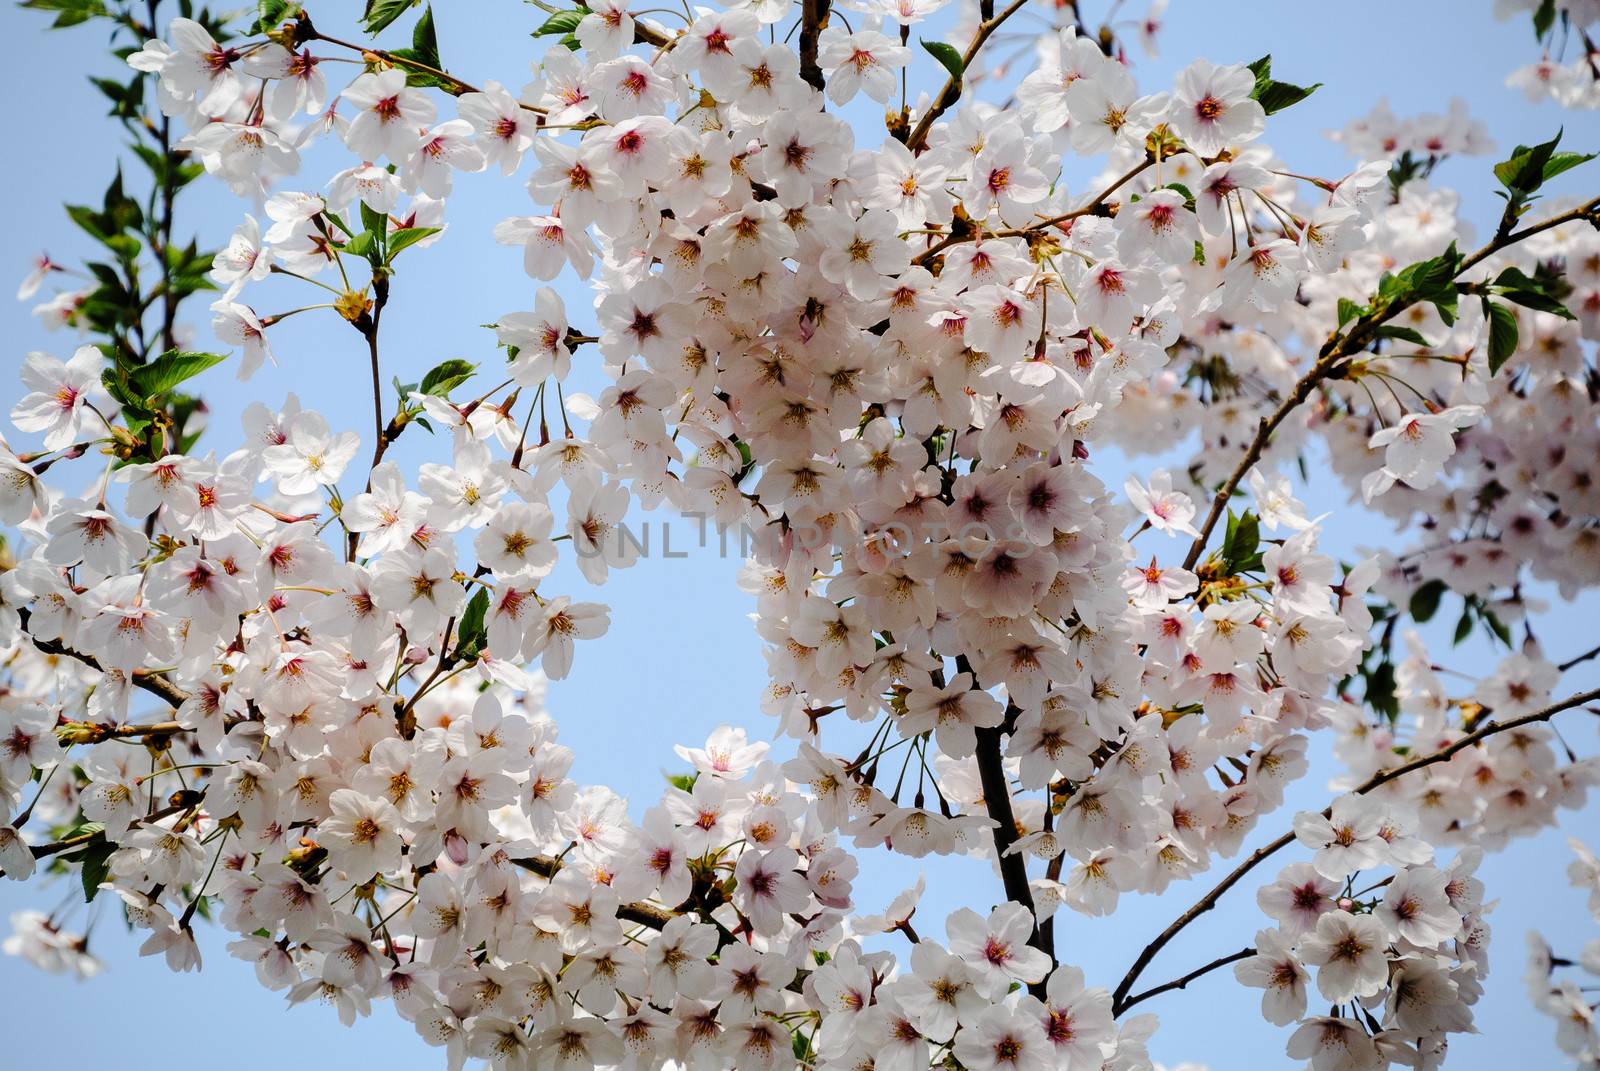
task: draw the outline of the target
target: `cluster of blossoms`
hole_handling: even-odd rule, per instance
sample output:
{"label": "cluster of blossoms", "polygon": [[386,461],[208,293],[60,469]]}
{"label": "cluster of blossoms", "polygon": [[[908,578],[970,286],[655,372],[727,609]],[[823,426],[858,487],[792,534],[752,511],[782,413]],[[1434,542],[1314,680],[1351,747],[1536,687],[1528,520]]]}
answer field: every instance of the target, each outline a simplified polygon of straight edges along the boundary
{"label": "cluster of blossoms", "polygon": [[[1367,115],[1352,120],[1339,131],[1329,133],[1329,137],[1342,145],[1349,154],[1358,159],[1398,159],[1407,154],[1423,159],[1467,155],[1481,155],[1491,152],[1493,147],[1484,124],[1470,115],[1463,101],[1454,97],[1446,114],[1424,113],[1409,117],[1396,116],[1386,98],[1381,100]],[[1413,195],[1423,191],[1401,189],[1399,193]]]}
{"label": "cluster of blossoms", "polygon": [[[1541,1012],[1558,1022],[1556,1042],[1581,1071],[1589,1071],[1600,1066],[1600,1031],[1596,1018],[1600,1006],[1593,996],[1596,985],[1582,985],[1560,969],[1577,967],[1591,979],[1600,979],[1600,937],[1586,941],[1576,960],[1557,956],[1542,936],[1531,932],[1528,936],[1529,958],[1525,978],[1533,1004]],[[1600,923],[1600,861],[1583,843],[1573,840],[1569,843],[1577,858],[1569,865],[1568,874],[1572,886],[1588,893],[1588,909],[1595,920]]]}
{"label": "cluster of blossoms", "polygon": [[[1574,760],[1547,725],[1531,723],[1514,728],[1451,754],[1448,759],[1385,787],[1385,796],[1410,817],[1414,834],[1427,844],[1500,848],[1514,837],[1525,836],[1554,825],[1559,810],[1581,807],[1588,788],[1600,782],[1600,763],[1593,756]],[[1494,673],[1480,680],[1469,704],[1454,701],[1415,633],[1407,633],[1408,655],[1397,666],[1396,696],[1408,733],[1402,734],[1385,719],[1371,719],[1352,706],[1341,713],[1335,752],[1356,783],[1392,765],[1396,751],[1433,755],[1460,742],[1480,714],[1473,703],[1493,709],[1499,718],[1520,718],[1548,705],[1560,671],[1543,657],[1535,644],[1504,658]]]}
{"label": "cluster of blossoms", "polygon": [[[505,1067],[1145,1069],[1153,1016],[1127,1015],[1144,958],[1112,993],[1054,956],[1055,913],[1111,914],[1123,893],[1160,893],[1236,853],[1306,769],[1310,733],[1337,730],[1353,793],[1285,835],[1315,851],[1261,894],[1277,926],[1231,963],[1316,1071],[1433,1065],[1481,992],[1487,931],[1473,853],[1436,861],[1432,845],[1480,843],[1541,828],[1582,799],[1596,766],[1557,755],[1537,720],[1594,696],[1555,701],[1561,672],[1530,646],[1457,697],[1421,650],[1380,674],[1402,606],[1422,621],[1448,588],[1491,630],[1523,616],[1530,577],[1574,595],[1600,581],[1593,340],[1600,336],[1600,204],[1527,206],[1549,170],[1576,166],[1551,143],[1512,154],[1506,224],[1468,255],[1453,193],[1432,187],[1418,158],[1487,151],[1482,130],[1459,112],[1406,126],[1379,112],[1343,134],[1361,164],[1331,179],[1299,176],[1262,141],[1268,116],[1308,94],[1257,65],[1190,64],[1167,91],[1144,94],[1102,41],[1069,28],[1046,38],[1010,109],[967,98],[958,72],[914,106],[900,102],[910,27],[939,5],[820,4],[745,4],[665,30],[612,1],[552,19],[575,47],[550,46],[520,93],[445,73],[426,13],[409,51],[365,51],[322,34],[294,4],[241,40],[184,17],[132,55],[205,170],[261,204],[213,260],[213,326],[246,378],[271,359],[273,316],[250,303],[273,273],[327,288],[373,356],[399,253],[436,242],[461,174],[524,175],[537,211],[495,229],[539,282],[575,273],[598,294],[580,317],[549,287],[493,325],[505,382],[462,399],[472,365],[441,364],[375,416],[373,451],[297,399],[245,411],[242,447],[198,456],[141,408],[192,355],[172,353],[130,375],[97,347],[27,359],[12,423],[45,449],[0,455],[0,517],[24,542],[0,580],[8,691],[0,699],[0,871],[18,880],[67,858],[180,970],[199,965],[191,923],[204,904],[268,987],[333,1003],[347,1022],[387,997],[428,1042]],[[594,585],[640,558],[626,515],[663,507],[751,536],[745,573],[771,677],[762,707],[797,745],[783,762],[732,728],[681,754],[695,768],[637,819],[610,788],[577,785],[539,695],[609,623],[606,607],[546,590],[561,553]],[[855,848],[972,856],[994,866],[1007,899],[992,911],[957,910],[941,944],[912,925],[918,888],[873,918],[854,915]],[[1338,563],[1282,472],[1315,438],[1354,497],[1427,534],[1422,547]],[[93,970],[79,938],[28,914],[11,946],[53,969]],[[385,450],[423,420],[449,437],[450,456],[409,478]],[[356,159],[318,190],[286,189],[312,139],[339,139]],[[113,463],[76,498],[42,478],[103,444]],[[891,109],[884,140],[867,146],[834,110],[861,95]],[[965,65],[1022,2],[964,12]],[[1103,456],[1193,455],[1135,477],[1094,467]],[[335,94],[323,61],[356,49],[365,69]],[[91,304],[82,291],[49,301],[45,318],[72,324]],[[586,357],[607,384],[592,397],[561,388]],[[1307,1019],[1308,965],[1332,1011]],[[1100,176],[1079,188],[1074,158],[1094,157]],[[26,829],[36,810],[57,827],[47,844]],[[1361,890],[1358,871],[1396,871]]]}
{"label": "cluster of blossoms", "polygon": [[1591,0],[1495,0],[1494,11],[1497,18],[1532,18],[1535,36],[1544,48],[1539,60],[1515,70],[1506,80],[1507,86],[1520,90],[1530,102],[1552,100],[1564,107],[1590,109],[1600,107],[1600,47],[1594,39],[1595,29],[1600,23],[1600,5]]}
{"label": "cluster of blossoms", "polygon": [[[1463,852],[1444,870],[1431,865],[1428,843],[1393,823],[1394,807],[1352,795],[1335,802],[1328,817],[1304,812],[1295,819],[1296,838],[1316,851],[1312,862],[1291,864],[1257,894],[1258,904],[1278,925],[1257,933],[1252,951],[1233,967],[1240,984],[1263,989],[1262,1015],[1275,1024],[1300,1023],[1288,1043],[1288,1055],[1309,1060],[1314,1071],[1378,1067],[1393,1063],[1411,1067],[1435,1067],[1447,1051],[1447,1034],[1473,1030],[1471,1007],[1480,997],[1487,968],[1488,929],[1483,920],[1483,884],[1472,876],[1481,852]],[[1356,874],[1377,866],[1394,867],[1391,876],[1357,889]],[[1315,967],[1314,994],[1330,1006],[1328,1015],[1305,1017],[1314,981],[1309,967]]]}

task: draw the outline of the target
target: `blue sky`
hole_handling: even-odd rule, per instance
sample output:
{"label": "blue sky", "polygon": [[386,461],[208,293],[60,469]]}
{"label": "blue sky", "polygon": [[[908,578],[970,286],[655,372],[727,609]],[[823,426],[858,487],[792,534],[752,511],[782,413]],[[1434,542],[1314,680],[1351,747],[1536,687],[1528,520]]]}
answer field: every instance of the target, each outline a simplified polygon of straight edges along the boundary
{"label": "blue sky", "polygon": [[[1488,0],[1350,0],[1338,5],[1174,0],[1159,62],[1136,57],[1139,84],[1153,92],[1196,55],[1227,63],[1273,53],[1275,74],[1288,81],[1326,83],[1312,98],[1269,123],[1268,139],[1299,172],[1336,175],[1347,168],[1341,149],[1321,136],[1387,96],[1400,114],[1445,110],[1452,95],[1464,98],[1501,148],[1547,136],[1564,123],[1572,148],[1600,149],[1600,120],[1527,103],[1500,84],[1506,73],[1535,56],[1527,20],[1495,24]],[[636,814],[660,792],[662,768],[677,769],[672,743],[699,743],[717,723],[738,723],[763,740],[773,725],[757,708],[765,676],[747,599],[733,583],[739,560],[714,553],[715,547],[681,558],[650,557],[594,593],[566,566],[549,587],[611,604],[612,631],[580,648],[572,677],[551,687],[548,703],[576,757],[579,781],[608,783],[631,798]],[[319,1006],[285,1011],[210,934],[203,975],[173,975],[159,962],[138,959],[119,919],[109,913],[94,930],[92,947],[109,962],[105,976],[84,984],[38,974],[12,958],[0,958],[8,1047],[18,1067],[71,1055],[79,1064],[187,1070],[225,1062],[242,1071],[311,1060],[327,1066],[356,1059],[430,1066],[435,1057],[386,1006],[348,1031]],[[45,34],[43,15],[0,6],[0,37],[14,45],[0,71],[0,93],[19,104],[9,116],[12,165],[0,171],[0,194],[10,207],[1,272],[20,276],[38,248],[69,264],[86,251],[58,205],[97,200],[109,179],[109,152],[122,136],[83,77],[89,66],[107,72],[97,28]],[[509,311],[531,307],[535,285],[522,274],[519,251],[495,246],[490,231],[497,220],[534,210],[520,183],[493,174],[462,177],[441,244],[404,257],[384,325],[384,372],[411,382],[444,357],[494,360],[493,335],[479,326]],[[1453,1067],[1557,1066],[1553,1025],[1527,1007],[1520,981],[1524,932],[1535,925],[1570,949],[1594,933],[1579,893],[1565,886],[1566,836],[1595,828],[1600,807],[1593,805],[1555,830],[1491,857],[1481,872],[1498,907],[1487,996],[1477,1010],[1480,1035],[1456,1040]],[[240,386],[226,363],[198,380],[220,419],[201,444],[225,452],[239,441],[234,416],[249,399],[277,406],[291,390],[340,425],[371,435],[370,382],[362,340],[332,316],[304,315],[271,330],[279,362]],[[1224,1069],[1289,1066],[1281,1048],[1288,1032],[1268,1027],[1255,1012],[1257,996],[1221,975],[1143,1006],[1164,1018],[1152,1051],[1168,1064],[1188,1059]],[[463,78],[521,86],[537,46],[526,35],[543,17],[518,0],[477,0],[472,5],[439,4],[439,34],[445,63]],[[1085,967],[1092,984],[1113,986],[1140,947],[1207,886],[1204,879],[1160,897],[1126,897],[1112,921],[1063,915],[1057,926],[1061,957]],[[1157,983],[1245,944],[1262,923],[1248,881],[1163,953],[1144,980]],[[1001,892],[981,863],[930,860],[920,930],[940,932],[944,914],[965,902],[986,906]],[[205,179],[183,196],[180,236],[199,226],[203,244],[218,245],[249,208]],[[28,349],[70,354],[73,338],[41,331],[25,305],[0,303],[0,366],[14,370]],[[1496,210],[1486,159],[1449,161],[1435,177],[1462,190],[1468,213],[1485,227]],[[1554,609],[1543,632],[1557,661],[1593,644],[1596,601]],[[916,876],[915,862],[872,855],[856,888],[859,908],[874,911]],[[1246,843],[1251,847],[1277,834],[1295,808],[1323,804],[1325,764]],[[50,909],[77,889],[0,884],[0,915],[27,905]],[[360,0],[314,3],[319,26],[351,39]],[[406,467],[442,456],[444,441],[410,432],[388,456]],[[1326,544],[1340,551],[1381,538],[1354,516],[1333,517]],[[310,301],[276,280],[250,296],[260,313],[278,312]],[[302,186],[314,187],[344,165],[340,153],[316,150],[306,155]],[[1595,750],[1595,719],[1571,713],[1561,725],[1580,753]],[[574,325],[593,327],[582,288],[563,286]],[[1459,668],[1483,667],[1488,650],[1468,643],[1450,657]],[[213,345],[201,301],[190,308],[201,349]],[[1566,175],[1564,190],[1594,188],[1593,171]],[[579,389],[599,389],[592,369],[574,373]],[[1082,0],[1091,21],[1103,13],[1103,0]],[[1592,671],[1565,682],[1572,689],[1596,683]],[[1111,460],[1106,482],[1121,484]]]}

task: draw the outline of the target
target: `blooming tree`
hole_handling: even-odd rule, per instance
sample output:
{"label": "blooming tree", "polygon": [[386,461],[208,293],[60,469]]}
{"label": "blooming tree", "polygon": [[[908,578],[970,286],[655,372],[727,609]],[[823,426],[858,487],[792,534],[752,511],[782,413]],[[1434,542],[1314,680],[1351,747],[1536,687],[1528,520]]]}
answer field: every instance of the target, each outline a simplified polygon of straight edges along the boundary
{"label": "blooming tree", "polygon": [[[1488,151],[1469,117],[1367,115],[1338,135],[1360,162],[1346,175],[1310,176],[1267,146],[1278,117],[1316,89],[1278,80],[1271,64],[1191,63],[1167,89],[1141,93],[1125,45],[1154,46],[1162,5],[1133,27],[1080,24],[1077,4],[1037,5],[1054,26],[1037,42],[1006,27],[1029,3],[976,0],[921,28],[945,0],[775,0],[645,13],[613,1],[545,12],[532,82],[518,90],[448,67],[420,0],[368,0],[360,28],[333,30],[314,5],[272,0],[233,20],[159,0],[28,0],[65,23],[109,22],[131,71],[102,85],[149,175],[69,214],[106,252],[38,312],[85,337],[69,358],[28,354],[0,465],[0,520],[13,532],[0,578],[0,872],[19,882],[72,872],[88,900],[112,900],[174,970],[199,967],[196,924],[224,925],[264,987],[332,1004],[347,1024],[385,998],[455,1068],[476,1057],[498,1068],[1141,1069],[1156,1021],[1141,1005],[1227,966],[1315,1071],[1438,1066],[1484,990],[1490,893],[1473,874],[1483,853],[1580,805],[1600,766],[1562,744],[1548,722],[1600,698],[1562,681],[1600,649],[1544,655],[1530,584],[1573,597],[1600,582],[1599,200],[1551,197],[1544,184],[1590,159],[1550,137],[1482,171],[1505,202],[1492,234],[1476,242],[1430,174],[1443,156]],[[742,532],[770,681],[760,706],[784,744],[718,729],[647,808],[575,781],[541,696],[610,624],[605,605],[548,583],[563,557],[594,587],[641,556],[626,517],[665,510]],[[384,365],[383,313],[406,296],[406,266],[440,241],[450,196],[496,178],[526,182],[535,209],[494,229],[535,280],[586,279],[594,303],[571,310],[549,286],[489,327],[503,359],[408,370]],[[244,379],[274,360],[273,327],[301,314],[341,319],[372,367],[372,424],[337,429],[305,398],[210,415],[189,381],[224,360]],[[916,916],[920,884],[869,917],[851,893],[866,848],[986,860],[997,878],[941,924]],[[1062,956],[1058,919],[1112,916],[1122,895],[1187,887],[1195,902],[1099,987]],[[1150,975],[1164,947],[1270,859],[1250,944],[1162,983]],[[1337,562],[1288,473],[1310,456],[1351,500],[1409,533],[1383,553]],[[214,254],[173,237],[178,194],[195,181],[226,183],[251,209]],[[1533,993],[1580,1064],[1600,1059],[1589,996],[1538,949]],[[1416,629],[1446,606],[1506,649],[1498,665],[1451,677]],[[6,946],[53,970],[94,971],[83,940],[55,916],[26,913]],[[1324,811],[1284,812],[1319,732],[1345,768]],[[1595,3],[1525,3],[1541,45],[1587,37]],[[343,144],[348,165],[322,185],[299,175],[311,140]],[[181,309],[203,291],[223,353],[193,348]],[[385,457],[393,442],[426,435],[436,458],[411,473]],[[1593,78],[1542,77],[1562,103],[1593,103]],[[268,276],[307,297],[284,312],[257,307]],[[43,258],[21,295],[78,275]],[[605,376],[597,397],[563,389],[576,366]],[[1097,162],[1098,179],[1068,185],[1077,157]],[[1584,854],[1573,879],[1593,889],[1597,865]]]}

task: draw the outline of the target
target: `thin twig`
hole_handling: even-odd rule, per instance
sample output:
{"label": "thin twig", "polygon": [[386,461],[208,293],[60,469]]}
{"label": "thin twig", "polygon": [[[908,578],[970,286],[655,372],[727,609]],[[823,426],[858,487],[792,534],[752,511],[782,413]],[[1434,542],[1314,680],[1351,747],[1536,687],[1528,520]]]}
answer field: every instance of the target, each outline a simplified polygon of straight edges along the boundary
{"label": "thin twig", "polygon": [[1563,673],[1582,663],[1600,656],[1600,645],[1557,665],[1557,669]]}
{"label": "thin twig", "polygon": [[[35,859],[42,858],[79,848],[104,835],[104,830],[96,830],[40,845],[32,846],[30,850]],[[149,824],[183,811],[189,810],[200,805],[198,800],[188,800],[163,808],[133,820],[129,825]]]}
{"label": "thin twig", "polygon": [[[914,153],[922,146],[932,125],[960,96],[962,89],[962,76],[952,74],[947,80],[907,138],[905,143]],[[1026,4],[1029,0],[1014,0],[1008,6],[992,18],[982,21],[962,57],[962,67],[963,73],[969,68],[986,41],[999,27]]]}
{"label": "thin twig", "polygon": [[1130,997],[1113,1008],[1114,1014],[1118,1014],[1146,1000],[1165,992],[1184,989],[1191,982],[1215,970],[1256,954],[1255,947],[1247,947],[1239,951],[1219,958],[1179,978]]}
{"label": "thin twig", "polygon": [[1027,226],[980,233],[977,228],[951,233],[912,259],[913,265],[921,265],[953,245],[976,241],[981,237],[996,238],[1022,237],[1063,224],[1084,216],[1095,214],[1114,192],[1143,172],[1156,161],[1152,154],[1117,179],[1086,204],[1065,213],[1040,220]]}

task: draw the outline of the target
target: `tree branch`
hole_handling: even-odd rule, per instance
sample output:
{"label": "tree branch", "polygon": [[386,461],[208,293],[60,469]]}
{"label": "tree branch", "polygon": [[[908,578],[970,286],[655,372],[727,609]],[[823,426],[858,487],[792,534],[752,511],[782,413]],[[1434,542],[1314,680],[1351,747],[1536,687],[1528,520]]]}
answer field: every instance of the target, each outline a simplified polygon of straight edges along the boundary
{"label": "tree branch", "polygon": [[1600,645],[1561,663],[1556,667],[1560,672],[1564,673],[1578,665],[1600,656]]}
{"label": "tree branch", "polygon": [[817,62],[820,34],[828,23],[831,1],[827,0],[802,0],[801,23],[798,40],[798,49],[800,60],[800,74],[803,80],[819,91],[823,90],[825,82],[823,74]]}
{"label": "tree branch", "polygon": [[974,229],[951,233],[912,259],[913,265],[922,265],[951,246],[977,240],[981,237],[1001,238],[1022,237],[1098,212],[1110,195],[1143,172],[1155,162],[1155,157],[1151,154],[1129,171],[1121,176],[1086,204],[1068,212],[1041,220],[1024,227],[981,233]]}
{"label": "tree branch", "polygon": [[[136,670],[128,676],[133,685],[161,698],[173,707],[178,707],[190,698],[189,693],[178,687],[160,673],[141,670]],[[38,650],[48,655],[69,657],[104,673],[104,669],[95,657],[66,647],[57,641],[42,640],[29,634],[29,638]],[[19,611],[23,631],[27,635],[28,611],[24,609]]]}
{"label": "tree branch", "polygon": [[1148,999],[1168,991],[1184,989],[1191,982],[1215,970],[1256,954],[1254,947],[1247,947],[1239,951],[1219,958],[1183,976],[1130,997],[1113,1005],[1113,1015],[1119,1015],[1130,1008]]}
{"label": "tree branch", "polygon": [[[1025,907],[1033,923],[1028,944],[1045,952],[1055,962],[1054,948],[1045,946],[1036,915],[1024,858],[1020,853],[1006,854],[1018,838],[1010,790],[1004,770],[1000,744],[1003,728],[977,728],[975,758],[983,790],[985,806],[989,816],[996,823],[992,835],[1006,898]],[[1037,983],[1029,989],[1036,990],[1035,996],[1042,995],[1042,983]]]}
{"label": "tree branch", "polygon": [[[1143,970],[1171,940],[1197,918],[1213,908],[1222,896],[1260,863],[1296,839],[1291,830],[1255,851],[1198,901],[1184,912],[1143,949],[1114,992],[1114,1008],[1128,1007],[1128,993]],[[1381,786],[1425,767],[1446,761],[1461,751],[1499,733],[1548,720],[1558,713],[1600,699],[1600,688],[1574,695],[1534,712],[1503,723],[1490,723],[1432,754],[1418,758],[1388,771],[1381,771],[1352,790],[1352,795],[1364,795]],[[1331,805],[1322,812],[1324,817],[1331,816]]]}
{"label": "tree branch", "polygon": [[1245,453],[1234,470],[1213,497],[1208,513],[1186,555],[1182,568],[1192,571],[1203,553],[1210,535],[1238,486],[1259,461],[1272,434],[1326,380],[1344,374],[1335,366],[1344,353],[1340,352],[1331,357],[1319,359],[1308,374],[1300,379],[1293,391],[1269,417],[1263,417]]}
{"label": "tree branch", "polygon": [[[961,96],[963,77],[952,74],[931,102],[929,107],[908,136],[905,143],[914,153],[922,146],[933,123]],[[984,19],[962,57],[962,71],[967,70],[988,38],[1006,21],[1026,4],[1029,0],[1015,0],[994,17]]]}
{"label": "tree branch", "polygon": [[[35,859],[42,858],[79,848],[98,838],[104,838],[104,830],[98,829],[92,832],[80,834],[60,840],[40,845],[32,846],[30,850]],[[131,820],[130,825],[148,824],[200,805],[200,799],[187,799]],[[198,796],[198,792],[190,794]]]}
{"label": "tree branch", "polygon": [[[1259,460],[1271,434],[1325,380],[1343,375],[1342,360],[1363,351],[1374,338],[1378,328],[1414,304],[1414,300],[1392,302],[1357,319],[1346,334],[1336,329],[1323,344],[1316,361],[1291,394],[1271,417],[1263,419],[1243,458],[1213,497],[1206,517],[1184,560],[1184,568],[1192,570],[1204,552],[1207,541],[1236,489]],[[1535,234],[1571,222],[1586,220],[1600,227],[1595,213],[1600,209],[1600,197],[1576,208],[1503,236],[1499,236],[1465,259],[1456,273],[1456,278],[1499,251],[1516,244]]]}
{"label": "tree branch", "polygon": [[112,739],[127,739],[144,738],[146,742],[187,732],[188,728],[175,721],[148,724],[129,724],[109,726],[91,722],[69,722],[56,728],[57,738],[64,744],[93,744]]}
{"label": "tree branch", "polygon": [[376,438],[374,455],[370,467],[374,468],[380,463],[388,445],[382,402],[382,382],[379,355],[379,332],[382,313],[387,301],[389,288],[387,278],[376,274],[373,280],[374,290],[374,303],[370,319],[365,318],[355,324],[368,343],[373,389],[373,401]]}
{"label": "tree branch", "polygon": [[[620,904],[618,917],[659,931],[679,913],[642,902]],[[551,880],[565,866],[557,859],[542,855],[510,860],[517,866]]]}

